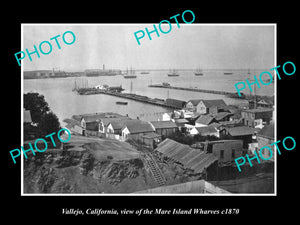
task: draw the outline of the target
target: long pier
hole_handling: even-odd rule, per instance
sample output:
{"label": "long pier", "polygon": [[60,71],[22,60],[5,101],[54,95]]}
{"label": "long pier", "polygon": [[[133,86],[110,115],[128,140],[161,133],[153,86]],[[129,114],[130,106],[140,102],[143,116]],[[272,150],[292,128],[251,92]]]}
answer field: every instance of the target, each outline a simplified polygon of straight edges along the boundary
{"label": "long pier", "polygon": [[[238,94],[239,93],[233,92],[222,91],[214,90],[209,90],[205,89],[193,88],[179,87],[168,85],[155,84],[153,85],[148,85],[148,87],[155,88],[161,88],[172,89],[188,91],[197,92],[208,93],[212,94],[227,95],[228,97],[244,99],[246,98],[250,98],[250,96],[246,95],[245,96],[242,92],[241,95],[243,96],[239,97]],[[256,96],[258,96],[257,94]]]}
{"label": "long pier", "polygon": [[232,94],[236,94],[233,92],[220,91],[214,90],[209,90],[194,88],[177,87],[173,86],[163,85],[157,84],[155,85],[148,85],[148,87],[157,88],[164,88],[173,89],[189,91],[198,92],[209,93],[214,94],[227,95]]}
{"label": "long pier", "polygon": [[123,93],[114,91],[104,90],[93,88],[80,88],[76,89],[73,89],[73,91],[77,91],[80,95],[85,95],[104,94],[109,95],[121,98],[128,99],[154,105],[167,108],[176,109],[182,109],[180,108],[172,105],[168,105],[166,102],[166,101],[159,99],[153,99],[146,96],[139,95],[128,93]]}

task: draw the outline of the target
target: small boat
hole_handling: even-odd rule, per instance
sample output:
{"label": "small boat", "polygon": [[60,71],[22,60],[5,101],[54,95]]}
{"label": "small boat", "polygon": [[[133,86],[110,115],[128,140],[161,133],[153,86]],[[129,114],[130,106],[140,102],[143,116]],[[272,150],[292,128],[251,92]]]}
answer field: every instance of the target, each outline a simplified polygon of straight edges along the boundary
{"label": "small boat", "polygon": [[170,72],[168,74],[169,77],[172,77],[179,76],[178,71],[177,73],[175,69],[171,70],[173,71],[170,70]]}
{"label": "small boat", "polygon": [[195,73],[194,71],[194,75],[197,76],[203,76],[202,70],[199,68],[197,68]]}
{"label": "small boat", "polygon": [[149,74],[151,72],[145,71],[141,71],[140,74]]}
{"label": "small boat", "polygon": [[129,103],[127,102],[121,101],[117,101],[116,104],[123,105],[127,105]]}
{"label": "small boat", "polygon": [[224,72],[224,75],[232,75],[234,73],[230,72]]}

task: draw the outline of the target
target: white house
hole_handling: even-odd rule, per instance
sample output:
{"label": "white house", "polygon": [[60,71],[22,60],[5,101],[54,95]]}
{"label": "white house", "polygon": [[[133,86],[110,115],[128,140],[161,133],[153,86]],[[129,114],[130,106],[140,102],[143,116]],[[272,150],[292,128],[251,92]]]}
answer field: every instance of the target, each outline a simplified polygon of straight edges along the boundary
{"label": "white house", "polygon": [[171,121],[172,117],[172,113],[163,113],[162,117],[162,121]]}
{"label": "white house", "polygon": [[227,106],[224,100],[220,99],[208,100],[195,99],[187,102],[186,107],[187,109],[200,113],[200,114],[217,113],[222,109]]}
{"label": "white house", "polygon": [[123,141],[124,140],[132,139],[138,141],[143,141],[143,137],[145,134],[154,133],[155,133],[155,131],[151,124],[138,120],[130,120],[125,122],[127,123],[121,131]]}

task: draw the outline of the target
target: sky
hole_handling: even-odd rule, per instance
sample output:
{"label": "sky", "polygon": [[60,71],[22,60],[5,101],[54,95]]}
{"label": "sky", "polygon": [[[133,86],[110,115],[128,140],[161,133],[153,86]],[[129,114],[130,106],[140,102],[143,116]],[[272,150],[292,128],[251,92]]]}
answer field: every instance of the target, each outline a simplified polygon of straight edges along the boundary
{"label": "sky", "polygon": [[[40,42],[49,41],[52,46],[52,52],[47,55],[40,54],[40,58],[35,54],[31,55],[33,61],[29,61],[28,54],[22,61],[23,70],[37,70],[57,68],[67,71],[83,71],[87,69],[99,69],[105,64],[106,69],[124,69],[132,67],[136,69],[194,69],[198,67],[205,69],[268,69],[274,67],[275,39],[276,30],[274,24],[243,24],[180,24],[180,28],[173,22],[171,32],[164,34],[160,32],[156,23],[159,34],[159,38],[155,32],[151,34],[152,40],[148,38],[145,28],[147,27],[149,31],[153,30],[153,24],[38,24],[22,24],[23,39],[21,52],[26,49],[30,52],[34,51],[34,44],[38,49]],[[63,42],[62,35],[67,31],[72,31],[76,38],[74,44],[68,45]],[[140,39],[140,46],[137,42],[134,33],[142,29],[145,33],[144,38]],[[57,44],[51,38],[60,35],[57,39],[62,48],[58,49]],[[66,41],[72,41],[72,35],[66,34]],[[163,25],[162,30],[167,31],[170,25]],[[47,44],[42,44],[45,52],[49,50]]]}

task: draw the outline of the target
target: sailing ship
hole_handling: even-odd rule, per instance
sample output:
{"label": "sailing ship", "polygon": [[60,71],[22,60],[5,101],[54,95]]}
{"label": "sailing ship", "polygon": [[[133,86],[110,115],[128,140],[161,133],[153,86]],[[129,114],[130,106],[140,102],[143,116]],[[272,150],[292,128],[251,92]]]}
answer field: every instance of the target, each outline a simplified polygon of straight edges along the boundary
{"label": "sailing ship", "polygon": [[170,72],[168,74],[169,77],[172,77],[179,76],[178,72],[174,69],[172,70],[170,70]]}
{"label": "sailing ship", "polygon": [[135,70],[132,69],[132,66],[130,70],[128,70],[128,67],[126,72],[123,76],[125,79],[130,78],[136,78],[137,76],[135,74]]}
{"label": "sailing ship", "polygon": [[199,68],[198,69],[197,67],[196,72],[194,72],[195,76],[203,76],[202,70]]}

